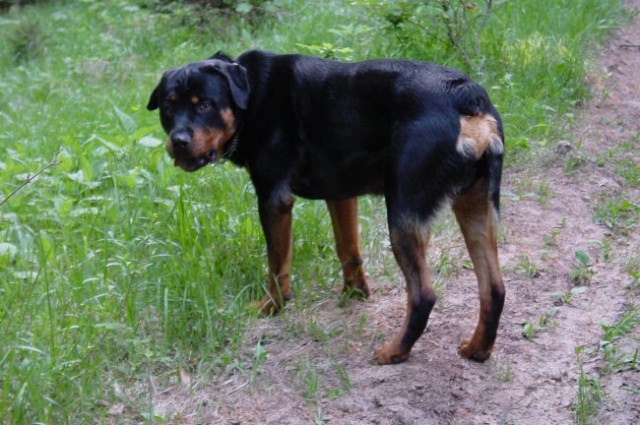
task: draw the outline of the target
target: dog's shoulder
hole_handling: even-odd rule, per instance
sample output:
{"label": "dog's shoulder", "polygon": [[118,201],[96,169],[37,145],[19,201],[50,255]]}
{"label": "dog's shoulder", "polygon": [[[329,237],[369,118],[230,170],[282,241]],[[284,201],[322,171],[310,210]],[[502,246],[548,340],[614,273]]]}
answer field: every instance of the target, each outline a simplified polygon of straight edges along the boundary
{"label": "dog's shoulder", "polygon": [[280,80],[290,79],[292,78],[310,76],[323,72],[322,70],[330,67],[337,62],[305,55],[297,54],[278,54],[267,51],[259,50],[250,50],[241,54],[237,59],[237,63],[246,68],[248,73],[255,79],[270,84],[276,83]]}

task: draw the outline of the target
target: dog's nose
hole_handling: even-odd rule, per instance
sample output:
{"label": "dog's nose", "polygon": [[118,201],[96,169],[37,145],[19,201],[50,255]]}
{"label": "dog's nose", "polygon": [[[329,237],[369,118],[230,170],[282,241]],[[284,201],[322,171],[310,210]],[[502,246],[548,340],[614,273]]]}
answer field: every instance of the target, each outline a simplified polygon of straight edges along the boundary
{"label": "dog's nose", "polygon": [[171,134],[171,139],[174,149],[180,150],[184,150],[188,148],[188,147],[191,142],[191,137],[189,133],[185,130],[181,130]]}

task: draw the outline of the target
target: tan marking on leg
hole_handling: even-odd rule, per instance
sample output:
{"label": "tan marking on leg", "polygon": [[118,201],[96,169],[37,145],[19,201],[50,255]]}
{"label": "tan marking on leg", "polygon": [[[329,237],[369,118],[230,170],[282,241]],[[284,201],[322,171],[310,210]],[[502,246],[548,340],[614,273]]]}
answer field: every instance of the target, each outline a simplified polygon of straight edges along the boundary
{"label": "tan marking on leg", "polygon": [[454,200],[453,209],[463,234],[474,268],[478,283],[480,303],[480,317],[475,331],[471,339],[462,341],[459,352],[462,357],[482,361],[486,360],[490,355],[494,345],[499,321],[504,301],[505,291],[499,267],[496,236],[496,215],[488,199],[488,185],[484,181],[478,183],[467,192],[460,195]]}
{"label": "tan marking on leg", "polygon": [[327,201],[327,206],[330,213],[336,244],[336,249],[338,257],[341,262],[343,271],[344,285],[343,291],[348,292],[353,289],[357,290],[359,294],[368,297],[369,295],[369,290],[364,271],[363,263],[359,248],[358,209],[357,198],[350,198],[345,200],[333,201]]}
{"label": "tan marking on leg", "polygon": [[428,272],[425,257],[429,239],[429,229],[427,225],[411,220],[407,220],[398,228],[391,230],[390,237],[395,257],[405,277],[407,286],[407,310],[403,325],[392,341],[385,344],[375,352],[374,359],[380,364],[396,364],[407,360],[413,346],[426,327],[430,312],[435,302],[435,293]]}

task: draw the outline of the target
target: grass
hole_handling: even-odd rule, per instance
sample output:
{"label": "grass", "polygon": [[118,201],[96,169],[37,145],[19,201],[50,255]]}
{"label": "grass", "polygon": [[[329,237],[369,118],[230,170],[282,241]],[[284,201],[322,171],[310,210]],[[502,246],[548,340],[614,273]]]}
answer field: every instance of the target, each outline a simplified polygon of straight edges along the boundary
{"label": "grass", "polygon": [[521,254],[518,263],[516,267],[517,269],[522,271],[530,278],[535,278],[540,277],[541,271],[540,267],[533,262],[528,254]]}
{"label": "grass", "polygon": [[[577,378],[576,400],[573,407],[577,425],[592,423],[592,419],[601,407],[599,403],[606,395],[601,383],[602,376],[629,371],[637,373],[640,369],[638,361],[638,339],[636,330],[640,324],[640,306],[631,306],[616,322],[609,324],[602,324],[603,335],[597,350],[591,350],[579,345],[576,349],[579,371]],[[584,365],[583,354],[592,353],[599,352],[604,355],[604,366],[599,372],[587,377],[584,371]],[[630,391],[638,392],[638,387],[630,386]]]}
{"label": "grass", "polygon": [[526,321],[522,324],[522,328],[521,333],[524,338],[528,340],[532,340],[535,336],[541,332],[543,332],[557,328],[558,324],[554,318],[558,314],[559,310],[559,306],[554,306],[549,310],[539,316],[537,322]]}
{"label": "grass", "polygon": [[640,205],[632,200],[624,196],[608,196],[596,205],[596,212],[594,218],[599,222],[605,225],[616,232],[624,235],[631,231],[640,220]]}
{"label": "grass", "polygon": [[576,350],[579,366],[579,373],[577,381],[577,395],[574,407],[575,418],[578,425],[585,425],[589,423],[590,418],[594,416],[598,410],[598,403],[604,397],[604,392],[602,388],[598,377],[589,377],[584,372],[581,356],[584,347],[578,346]]}
{"label": "grass", "polygon": [[602,324],[603,334],[599,349],[604,353],[606,363],[605,372],[610,373],[626,370],[640,371],[640,365],[638,358],[639,351],[638,346],[638,337],[633,334],[640,325],[640,306],[628,309],[617,322],[610,324]]}
{"label": "grass", "polygon": [[[17,193],[0,206],[0,414],[3,423],[102,423],[118,399],[116,388],[147,381],[149,375],[175,376],[184,370],[198,377],[243,365],[237,354],[245,327],[256,317],[249,304],[263,293],[265,252],[252,189],[245,173],[227,164],[192,175],[175,169],[161,148],[163,136],[156,116],[144,110],[149,94],[163,69],[209,56],[220,48],[233,55],[249,47],[306,52],[304,46],[329,46],[325,54],[347,54],[354,59],[378,57],[411,57],[462,67],[486,86],[505,118],[510,162],[551,137],[555,120],[585,98],[586,51],[619,21],[619,0],[580,0],[567,10],[550,1],[505,2],[494,10],[479,40],[479,55],[467,67],[459,54],[411,26],[392,28],[370,1],[333,1],[331,7],[297,0],[281,0],[258,20],[234,16],[222,19],[175,5],[169,14],[145,0],[109,2],[86,0],[42,3],[0,14],[0,200]],[[296,202],[294,286],[311,304],[341,283],[328,216],[321,202]],[[362,246],[380,249],[377,221],[364,219]],[[131,417],[149,416],[153,411],[143,397],[125,407]],[[381,201],[365,198],[362,203],[363,217],[380,215]],[[300,376],[313,375],[313,364],[300,363]],[[631,185],[638,172],[620,163]],[[414,23],[430,18],[426,11],[415,9]],[[54,163],[32,181],[35,172]],[[347,380],[335,388],[347,390]],[[317,390],[305,388],[311,399]],[[265,355],[257,348],[255,361]]]}

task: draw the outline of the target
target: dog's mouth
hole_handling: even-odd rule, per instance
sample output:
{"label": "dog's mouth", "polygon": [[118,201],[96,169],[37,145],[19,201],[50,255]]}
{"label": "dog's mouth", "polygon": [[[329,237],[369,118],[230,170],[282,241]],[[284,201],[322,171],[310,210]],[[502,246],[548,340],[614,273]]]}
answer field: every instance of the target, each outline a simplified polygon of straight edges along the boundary
{"label": "dog's mouth", "polygon": [[192,172],[197,170],[209,164],[213,164],[217,161],[218,157],[218,152],[216,148],[204,154],[196,157],[184,156],[178,156],[174,157],[174,165],[179,167],[186,171]]}

